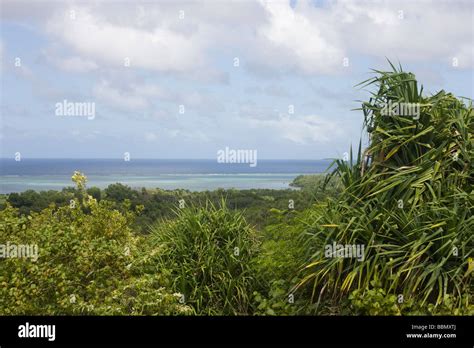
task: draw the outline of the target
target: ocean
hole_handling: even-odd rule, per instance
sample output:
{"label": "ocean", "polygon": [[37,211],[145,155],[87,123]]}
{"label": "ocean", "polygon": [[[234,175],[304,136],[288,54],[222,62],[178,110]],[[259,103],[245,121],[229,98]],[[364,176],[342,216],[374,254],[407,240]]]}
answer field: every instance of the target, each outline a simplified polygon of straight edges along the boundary
{"label": "ocean", "polygon": [[134,159],[127,161],[116,159],[26,159],[22,158],[20,162],[13,159],[0,159],[0,193],[22,192],[30,189],[39,191],[44,190],[60,190],[65,187],[72,186],[71,176],[76,170],[84,173],[88,179],[87,187],[95,186],[103,189],[110,184],[118,182],[136,188],[187,189],[193,191],[199,191],[212,190],[220,188],[250,189],[254,188],[277,189],[286,189],[295,177],[302,174],[311,174],[322,173],[330,166],[331,160],[258,160],[257,167],[251,167],[247,164],[227,164],[219,163],[215,160]]}

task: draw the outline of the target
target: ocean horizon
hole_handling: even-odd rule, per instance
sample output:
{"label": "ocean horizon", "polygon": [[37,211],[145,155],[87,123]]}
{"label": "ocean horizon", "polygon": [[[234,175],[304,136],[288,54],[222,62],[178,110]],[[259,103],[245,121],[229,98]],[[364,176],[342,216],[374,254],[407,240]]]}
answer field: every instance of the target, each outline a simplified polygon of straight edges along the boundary
{"label": "ocean horizon", "polygon": [[113,183],[121,183],[134,188],[187,189],[193,191],[202,191],[220,189],[288,189],[294,178],[303,174],[317,174],[324,173],[332,161],[331,159],[313,160],[258,160],[257,166],[252,167],[247,163],[219,163],[214,159],[134,159],[127,161],[120,159],[74,159],[22,158],[19,162],[11,158],[1,158],[0,163],[0,193],[22,192],[30,189],[38,191],[51,190],[60,190],[65,187],[73,186],[71,179],[73,172],[77,170],[85,174],[88,178],[88,187],[94,187],[104,188]]}

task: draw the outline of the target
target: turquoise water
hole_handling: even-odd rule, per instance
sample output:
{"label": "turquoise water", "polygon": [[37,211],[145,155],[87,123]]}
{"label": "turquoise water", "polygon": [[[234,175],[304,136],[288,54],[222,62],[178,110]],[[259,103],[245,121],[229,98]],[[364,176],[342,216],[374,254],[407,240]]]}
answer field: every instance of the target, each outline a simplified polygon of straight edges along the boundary
{"label": "turquoise water", "polygon": [[[224,188],[249,189],[253,188],[282,189],[289,188],[289,184],[298,174],[262,174],[258,175],[244,174],[236,174],[194,175],[190,174],[186,175],[177,175],[158,175],[154,177],[122,176],[88,176],[88,187],[95,186],[102,188],[106,188],[109,184],[119,182],[135,188],[142,188],[140,187],[152,188],[173,189],[180,188],[195,191],[211,190],[219,188]],[[71,179],[57,176],[33,176],[7,177],[3,176],[1,179],[1,193],[16,192],[24,191],[28,189],[39,190],[60,190],[64,187],[68,186],[72,186]]]}
{"label": "turquoise water", "polygon": [[88,175],[88,187],[96,186],[104,188],[113,183],[119,182],[137,188],[187,189],[194,191],[212,190],[220,188],[250,189],[254,188],[277,189],[286,189],[295,177],[301,174],[323,173],[330,162],[325,160],[317,161],[292,161],[260,160],[257,167],[253,168],[243,164],[219,164],[212,160],[138,160],[126,162],[120,160],[80,159],[26,159],[19,162],[8,159],[0,159],[0,193],[21,192],[29,189],[36,190],[60,190],[64,187],[72,186],[71,176],[76,169]]}

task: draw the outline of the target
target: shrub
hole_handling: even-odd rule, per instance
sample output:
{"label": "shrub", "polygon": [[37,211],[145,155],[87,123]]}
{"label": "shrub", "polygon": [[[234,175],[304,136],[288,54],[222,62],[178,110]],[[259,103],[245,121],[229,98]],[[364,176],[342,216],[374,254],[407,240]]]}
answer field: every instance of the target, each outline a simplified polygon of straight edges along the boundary
{"label": "shrub", "polygon": [[474,305],[469,303],[467,296],[462,296],[463,307],[458,305],[459,300],[451,295],[445,295],[440,305],[436,305],[430,302],[426,307],[413,299],[405,300],[401,295],[391,294],[387,294],[385,290],[377,286],[365,290],[359,289],[354,290],[349,296],[349,314],[362,315],[454,315],[474,315]]}
{"label": "shrub", "polygon": [[254,231],[246,222],[240,213],[229,210],[223,201],[220,206],[216,206],[209,202],[203,207],[189,207],[178,211],[176,220],[156,224],[152,229],[151,243],[159,250],[157,259],[157,272],[169,272],[170,277],[173,281],[173,290],[184,295],[183,300],[194,308],[197,314],[206,315],[228,315],[247,314],[249,307],[249,297],[252,292],[254,280],[250,265],[251,261],[257,251],[257,240]]}
{"label": "shrub", "polygon": [[[383,294],[402,294],[407,302],[412,300],[419,306],[433,305],[433,313],[449,298],[450,306],[461,310],[468,307],[473,294],[472,279],[472,264],[474,219],[473,214],[473,171],[470,162],[474,154],[472,138],[473,130],[472,106],[443,91],[429,97],[423,96],[414,75],[393,67],[393,72],[376,72],[377,76],[366,83],[376,85],[377,89],[372,98],[362,106],[370,139],[369,147],[364,151],[359,150],[354,160],[351,150],[349,162],[336,160],[337,167],[333,174],[339,177],[345,188],[338,200],[326,202],[325,206],[315,210],[301,222],[300,228],[305,231],[306,265],[301,272],[302,279],[297,288],[311,287],[313,300],[326,296],[341,299],[354,290],[361,296],[366,292],[375,296]],[[345,245],[365,245],[365,258],[361,261],[351,258],[325,258],[324,246],[334,242]],[[420,103],[420,118],[383,115],[382,108],[389,103]],[[375,291],[370,284],[377,279],[380,289]],[[383,306],[390,315],[392,305]]]}
{"label": "shrub", "polygon": [[166,279],[160,275],[147,274],[142,267],[135,267],[145,262],[138,238],[134,236],[130,228],[133,217],[133,212],[122,213],[112,208],[110,202],[104,201],[99,202],[85,194],[85,178],[79,172],[73,177],[84,197],[84,201],[74,200],[75,204],[65,207],[56,208],[52,206],[39,213],[33,213],[27,216],[19,215],[18,210],[8,205],[0,214],[0,244],[37,245],[39,253],[37,260],[26,258],[10,258],[0,259],[0,315],[39,315],[88,314],[154,314],[187,313],[191,309],[178,303],[178,298],[165,289]]}
{"label": "shrub", "polygon": [[271,211],[274,222],[266,228],[258,257],[254,259],[253,266],[257,280],[257,287],[253,294],[253,313],[259,315],[287,315],[308,314],[309,310],[307,301],[300,293],[296,294],[292,292],[293,285],[300,280],[298,277],[298,271],[302,265],[302,260],[301,255],[305,252],[302,244],[298,242],[302,234],[301,229],[295,228],[294,217],[298,216],[294,210],[280,210],[274,209]]}
{"label": "shrub", "polygon": [[128,199],[128,200],[132,201],[136,199],[139,193],[128,186],[127,186],[120,183],[110,184],[106,189],[105,187],[104,191],[105,197],[110,200],[117,202],[122,202]]}

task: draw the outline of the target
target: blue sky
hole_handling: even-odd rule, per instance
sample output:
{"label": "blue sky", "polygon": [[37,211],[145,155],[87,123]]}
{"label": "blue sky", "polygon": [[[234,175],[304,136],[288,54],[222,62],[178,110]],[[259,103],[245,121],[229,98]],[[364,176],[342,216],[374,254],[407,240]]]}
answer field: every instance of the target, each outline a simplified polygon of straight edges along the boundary
{"label": "blue sky", "polygon": [[[217,150],[227,147],[238,149],[256,149],[260,159],[315,159],[341,156],[351,144],[357,144],[362,133],[362,114],[351,109],[359,107],[357,100],[368,98],[368,92],[353,88],[355,84],[370,77],[370,68],[388,69],[385,57],[401,62],[405,69],[415,73],[428,94],[444,89],[460,96],[473,98],[473,5],[471,1],[245,1],[227,2],[215,0],[201,1],[45,1],[1,0],[1,65],[1,120],[0,157],[13,157],[16,152],[27,158],[122,158],[124,152],[129,152],[133,158],[215,158]],[[95,103],[95,118],[56,116],[55,105],[64,101]]]}

